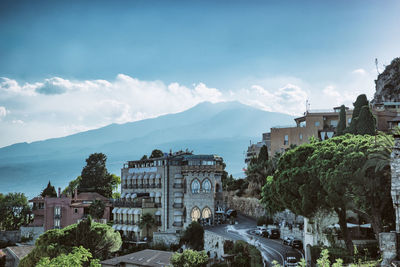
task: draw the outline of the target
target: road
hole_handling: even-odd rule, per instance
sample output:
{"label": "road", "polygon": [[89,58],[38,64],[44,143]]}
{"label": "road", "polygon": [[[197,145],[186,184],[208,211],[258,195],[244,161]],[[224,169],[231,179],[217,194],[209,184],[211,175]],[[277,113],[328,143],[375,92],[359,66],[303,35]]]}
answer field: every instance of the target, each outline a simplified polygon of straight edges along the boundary
{"label": "road", "polygon": [[254,230],[256,229],[256,221],[248,217],[242,215],[238,215],[238,224],[232,225],[220,225],[208,228],[206,229],[208,230],[230,239],[235,240],[243,240],[251,244],[256,246],[260,251],[264,259],[267,266],[272,266],[272,261],[276,260],[278,262],[283,266],[284,264],[284,259],[287,253],[294,254],[299,261],[303,257],[302,252],[282,244],[282,240],[276,239],[268,239],[254,234]]}

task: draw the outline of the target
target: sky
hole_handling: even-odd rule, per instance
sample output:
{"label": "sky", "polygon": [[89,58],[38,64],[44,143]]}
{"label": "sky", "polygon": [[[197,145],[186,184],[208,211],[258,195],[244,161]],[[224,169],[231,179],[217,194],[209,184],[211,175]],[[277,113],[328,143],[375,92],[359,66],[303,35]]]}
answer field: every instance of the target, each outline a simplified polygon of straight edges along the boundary
{"label": "sky", "polygon": [[0,7],[0,147],[19,142],[29,142],[67,135],[116,123],[124,123],[182,111],[202,102],[238,101],[264,110],[300,115],[304,112],[308,99],[311,109],[328,109],[341,104],[351,106],[358,94],[365,93],[370,100],[374,95],[377,72],[374,59],[378,58],[378,72],[394,58],[400,56],[400,2],[371,0],[338,1],[238,1],[232,0],[205,1],[6,1],[2,0]]}

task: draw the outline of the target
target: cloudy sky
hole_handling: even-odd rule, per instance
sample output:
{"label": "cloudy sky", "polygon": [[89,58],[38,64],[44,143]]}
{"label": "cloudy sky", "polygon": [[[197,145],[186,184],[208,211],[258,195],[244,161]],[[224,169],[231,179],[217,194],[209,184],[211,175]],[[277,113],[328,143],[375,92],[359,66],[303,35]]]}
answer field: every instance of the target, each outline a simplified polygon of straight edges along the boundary
{"label": "cloudy sky", "polygon": [[40,1],[0,1],[0,147],[18,142],[39,140],[62,136],[103,126],[112,123],[122,123],[185,110],[203,101],[216,102],[234,100],[266,110],[298,115],[304,112],[307,98],[311,104],[311,109],[327,109],[340,104],[350,105],[361,92],[373,97],[376,75],[375,58],[378,58],[380,71],[394,58],[400,56],[400,1],[340,1],[152,1],[75,1]]}

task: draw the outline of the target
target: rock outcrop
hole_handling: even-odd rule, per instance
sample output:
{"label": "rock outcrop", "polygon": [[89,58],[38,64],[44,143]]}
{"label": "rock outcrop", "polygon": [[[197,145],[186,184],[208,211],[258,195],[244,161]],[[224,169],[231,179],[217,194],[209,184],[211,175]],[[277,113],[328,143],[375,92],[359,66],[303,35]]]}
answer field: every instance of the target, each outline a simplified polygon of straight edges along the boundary
{"label": "rock outcrop", "polygon": [[400,102],[400,58],[396,58],[392,60],[391,65],[386,66],[385,70],[380,74],[378,76],[377,80],[375,81],[376,85],[376,91],[372,103],[393,102]]}

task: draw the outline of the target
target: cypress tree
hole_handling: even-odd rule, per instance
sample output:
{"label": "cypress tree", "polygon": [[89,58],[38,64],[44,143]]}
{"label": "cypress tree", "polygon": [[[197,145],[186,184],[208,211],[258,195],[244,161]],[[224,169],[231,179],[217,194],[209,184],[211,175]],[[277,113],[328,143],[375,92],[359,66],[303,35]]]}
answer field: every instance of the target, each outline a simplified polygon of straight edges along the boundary
{"label": "cypress tree", "polygon": [[44,197],[57,197],[57,194],[54,186],[52,186],[50,181],[49,180],[47,187],[42,191],[41,196]]}
{"label": "cypress tree", "polygon": [[369,107],[369,106],[366,105],[361,108],[356,127],[357,134],[364,135],[366,134],[371,135],[375,135],[376,126],[376,122],[374,117]]}
{"label": "cypress tree", "polygon": [[357,131],[358,118],[360,114],[361,110],[363,106],[368,106],[369,104],[369,102],[365,94],[362,94],[358,96],[355,102],[354,104],[353,102],[354,109],[353,111],[351,123],[346,132],[353,134],[358,134]]}
{"label": "cypress tree", "polygon": [[344,134],[345,133],[346,125],[346,112],[345,107],[343,104],[340,108],[339,121],[336,131],[336,136],[339,136]]}

